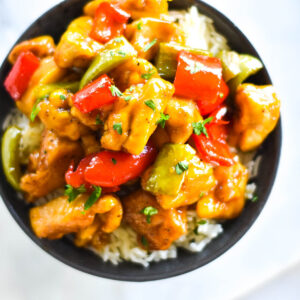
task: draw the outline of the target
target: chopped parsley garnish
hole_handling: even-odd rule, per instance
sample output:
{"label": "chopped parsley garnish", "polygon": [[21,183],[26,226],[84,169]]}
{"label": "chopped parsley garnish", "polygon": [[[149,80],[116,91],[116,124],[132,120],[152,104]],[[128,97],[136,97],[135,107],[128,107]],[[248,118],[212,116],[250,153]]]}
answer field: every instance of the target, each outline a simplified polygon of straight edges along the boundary
{"label": "chopped parsley garnish", "polygon": [[199,62],[193,62],[184,69],[188,71],[192,74],[194,74],[200,71],[203,67],[203,65]]}
{"label": "chopped parsley garnish", "polygon": [[130,92],[132,92],[134,90],[134,86],[130,86],[129,91]]}
{"label": "chopped parsley garnish", "polygon": [[151,100],[144,101],[144,103],[154,111],[155,111],[156,107],[156,106],[153,100],[149,99]]}
{"label": "chopped parsley garnish", "polygon": [[199,196],[199,199],[203,198],[203,197],[205,193],[203,192],[201,192]]}
{"label": "chopped parsley garnish", "polygon": [[113,125],[113,129],[117,131],[117,133],[121,135],[123,131],[122,130],[122,123],[116,123]]}
{"label": "chopped parsley garnish", "polygon": [[128,95],[129,96],[125,96],[124,99],[126,102],[130,100],[131,100],[132,96]]}
{"label": "chopped parsley garnish", "polygon": [[140,212],[146,216],[146,220],[149,225],[151,222],[151,216],[152,216],[158,213],[158,210],[155,208],[151,206],[148,206],[146,207]]}
{"label": "chopped parsley garnish", "polygon": [[210,117],[202,121],[197,122],[193,122],[192,124],[193,130],[196,135],[199,135],[203,133],[207,138],[208,136],[208,135],[205,125],[209,123],[213,120],[213,117]]}
{"label": "chopped parsley garnish", "polygon": [[31,122],[35,122],[34,121],[40,110],[39,103],[45,99],[49,97],[47,96],[43,96],[45,97],[38,98],[34,104],[34,105],[31,112],[30,117]]}
{"label": "chopped parsley garnish", "polygon": [[144,80],[149,80],[155,73],[154,69],[152,68],[150,68],[147,73],[145,73],[141,74],[141,78],[146,79]]}
{"label": "chopped parsley garnish", "polygon": [[93,185],[94,190],[87,200],[84,205],[84,209],[85,211],[89,209],[93,204],[95,204],[101,195],[102,191],[102,188],[98,186]]}
{"label": "chopped parsley garnish", "polygon": [[188,169],[188,163],[184,161],[182,161],[176,164],[178,165],[175,166],[175,170],[178,175],[182,175],[181,174]]}
{"label": "chopped parsley garnish", "polygon": [[122,96],[122,92],[114,85],[111,85],[109,88],[111,92],[112,96],[116,96],[118,97]]}
{"label": "chopped parsley garnish", "polygon": [[201,220],[197,223],[200,225],[208,224],[207,223],[207,221],[205,220]]}
{"label": "chopped parsley garnish", "polygon": [[100,118],[100,117],[99,113],[96,117],[96,119],[95,124],[98,125],[102,125],[103,123],[103,122]]}
{"label": "chopped parsley garnish", "polygon": [[60,97],[61,100],[66,100],[67,99],[66,96],[61,94]]}
{"label": "chopped parsley garnish", "polygon": [[140,30],[142,29],[142,22],[139,22],[137,25],[137,29]]}
{"label": "chopped parsley garnish", "polygon": [[116,42],[118,43],[122,41],[122,38],[120,37],[116,38],[115,37],[115,42]]}
{"label": "chopped parsley garnish", "polygon": [[117,160],[114,158],[111,159],[113,164],[116,165],[117,164]]}
{"label": "chopped parsley garnish", "polygon": [[75,200],[78,195],[86,192],[86,189],[84,185],[82,185],[78,188],[75,188],[68,184],[65,188],[65,195],[68,196],[68,202],[71,202]]}
{"label": "chopped parsley garnish", "polygon": [[160,113],[160,118],[156,123],[156,124],[161,126],[163,129],[165,126],[165,124],[168,119],[169,121],[170,116],[168,114]]}
{"label": "chopped parsley garnish", "polygon": [[115,55],[113,51],[111,49],[110,54],[112,57]]}
{"label": "chopped parsley garnish", "polygon": [[146,52],[157,43],[157,39],[155,37],[155,39],[150,42],[150,43],[145,46],[144,51],[145,52]]}
{"label": "chopped parsley garnish", "polygon": [[258,200],[258,196],[255,195],[252,199],[249,200],[252,202],[257,202]]}
{"label": "chopped parsley garnish", "polygon": [[145,236],[141,236],[141,243],[144,245],[142,246],[148,247],[148,242]]}
{"label": "chopped parsley garnish", "polygon": [[127,54],[123,51],[118,51],[117,53],[122,56],[125,57],[126,55]]}

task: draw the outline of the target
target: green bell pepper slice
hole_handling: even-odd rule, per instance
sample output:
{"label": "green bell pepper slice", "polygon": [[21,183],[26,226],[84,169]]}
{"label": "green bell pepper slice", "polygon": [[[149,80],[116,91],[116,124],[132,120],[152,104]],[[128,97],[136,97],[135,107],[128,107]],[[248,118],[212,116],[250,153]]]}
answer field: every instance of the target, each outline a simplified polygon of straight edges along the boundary
{"label": "green bell pepper slice", "polygon": [[160,76],[165,79],[169,80],[173,80],[175,76],[177,67],[177,57],[179,52],[182,51],[187,51],[196,54],[209,56],[213,56],[211,52],[204,50],[186,47],[180,45],[169,43],[160,43],[159,46],[159,50],[157,56],[156,55],[155,65],[157,69]]}
{"label": "green bell pepper slice", "polygon": [[8,181],[15,189],[20,190],[20,184],[21,173],[19,159],[19,144],[21,136],[21,131],[17,126],[12,126],[7,128],[2,138],[2,145],[1,149],[2,153],[2,162],[4,173]]}
{"label": "green bell pepper slice", "polygon": [[185,171],[180,172],[176,171],[178,163],[183,163],[188,166],[188,164],[192,159],[195,156],[196,152],[190,145],[186,144],[166,144],[160,151],[158,155],[151,171],[148,179],[143,186],[144,189],[149,192],[156,195],[163,195],[176,196],[179,192],[184,181],[186,175]]}
{"label": "green bell pepper slice", "polygon": [[223,71],[223,76],[224,80],[229,83],[228,84],[232,95],[236,91],[237,87],[246,80],[249,76],[253,75],[263,68],[263,65],[260,60],[253,56],[245,54],[239,54],[234,51],[229,51],[223,50],[216,56],[221,59]]}
{"label": "green bell pepper slice", "polygon": [[219,53],[218,53],[217,57],[221,60],[223,72],[223,79],[227,82],[231,79],[235,77],[241,72],[240,63],[240,56],[237,52],[233,51],[228,51],[224,50]]}
{"label": "green bell pepper slice", "polygon": [[64,89],[69,91],[73,93],[76,93],[79,89],[79,84],[81,84],[77,81],[78,82],[64,82],[48,84],[41,84],[36,87],[35,90],[36,99],[40,99],[50,95],[53,92],[58,89]]}
{"label": "green bell pepper slice", "polygon": [[81,80],[79,89],[81,89],[90,82],[102,75],[110,71],[119,65],[123,63],[129,59],[137,56],[137,51],[133,47],[127,40],[125,37],[121,36],[113,39],[107,43],[106,43],[104,47],[98,54],[94,59],[90,66],[84,75]]}
{"label": "green bell pepper slice", "polygon": [[231,79],[228,83],[231,92],[234,93],[239,85],[245,81],[249,76],[256,74],[259,70],[263,68],[263,65],[260,60],[250,55],[242,54],[239,55],[240,59],[240,66],[241,72],[235,77]]}

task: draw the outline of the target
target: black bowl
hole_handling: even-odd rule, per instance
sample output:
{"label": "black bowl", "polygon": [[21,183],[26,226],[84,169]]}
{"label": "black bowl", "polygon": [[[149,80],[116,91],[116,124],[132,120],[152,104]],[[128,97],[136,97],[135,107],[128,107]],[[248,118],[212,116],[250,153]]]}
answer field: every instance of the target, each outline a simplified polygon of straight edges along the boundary
{"label": "black bowl", "polygon": [[[10,186],[5,177],[2,168],[0,175],[0,191],[3,199],[8,209],[18,224],[24,231],[37,245],[62,262],[84,272],[98,276],[117,280],[142,281],[156,280],[171,277],[191,271],[208,263],[222,254],[238,241],[252,225],[262,210],[266,202],[274,181],[279,160],[281,144],[281,125],[280,121],[274,130],[259,149],[258,153],[262,158],[258,176],[254,181],[257,185],[257,195],[259,200],[254,203],[247,203],[243,213],[237,218],[224,224],[224,233],[210,243],[202,252],[195,254],[180,249],[177,258],[156,263],[152,263],[148,269],[126,261],[116,266],[109,263],[104,263],[101,259],[88,250],[75,247],[72,242],[65,238],[60,240],[52,241],[37,238],[33,233],[30,226],[28,214],[30,206],[18,198],[16,191]],[[16,43],[40,35],[47,34],[53,36],[57,42],[70,21],[81,14],[83,5],[88,1],[76,0],[69,0],[59,4],[43,15],[29,27]],[[247,53],[259,57],[255,49],[239,29],[221,13],[201,1],[183,0],[175,0],[170,3],[171,8],[180,9],[185,9],[194,4],[198,7],[199,11],[213,19],[217,30],[227,38],[232,49],[242,53]],[[3,87],[3,82],[11,67],[6,57],[0,71],[0,95],[1,99],[0,122],[2,124],[6,116],[15,105]],[[258,84],[271,84],[271,80],[265,68],[248,81]]]}

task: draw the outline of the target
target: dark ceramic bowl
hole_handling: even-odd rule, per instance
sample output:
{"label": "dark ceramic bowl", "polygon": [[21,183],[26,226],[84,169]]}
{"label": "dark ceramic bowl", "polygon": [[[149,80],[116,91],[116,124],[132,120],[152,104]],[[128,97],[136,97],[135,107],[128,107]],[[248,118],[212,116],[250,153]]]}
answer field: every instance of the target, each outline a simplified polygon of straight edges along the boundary
{"label": "dark ceramic bowl", "polygon": [[[180,249],[177,258],[156,263],[152,263],[148,269],[126,261],[116,266],[109,263],[104,263],[101,259],[88,250],[75,247],[72,242],[65,238],[60,240],[52,241],[37,238],[32,232],[29,222],[29,206],[19,199],[15,190],[10,186],[5,177],[1,165],[0,180],[0,190],[3,200],[11,214],[22,229],[37,245],[62,262],[77,269],[97,276],[126,281],[146,281],[167,278],[188,272],[198,268],[210,262],[225,252],[242,237],[255,221],[266,203],[274,181],[279,160],[281,143],[281,122],[277,126],[259,149],[258,153],[262,158],[258,176],[255,180],[257,187],[257,194],[259,201],[247,204],[242,214],[237,218],[224,224],[224,233],[210,243],[202,252],[195,254]],[[37,36],[47,34],[53,36],[57,42],[71,20],[79,16],[82,12],[82,8],[86,1],[80,0],[65,1],[51,9],[31,25],[20,38],[17,43]],[[198,7],[200,12],[213,19],[217,30],[227,38],[232,49],[242,53],[247,53],[259,57],[255,49],[239,29],[223,15],[210,6],[200,1],[184,0],[175,0],[169,3],[172,9],[185,9],[194,4]],[[7,115],[15,105],[3,87],[3,82],[11,67],[6,58],[0,70],[0,94],[1,100],[0,121],[1,125]],[[271,80],[265,68],[247,81],[257,84],[271,84]]]}

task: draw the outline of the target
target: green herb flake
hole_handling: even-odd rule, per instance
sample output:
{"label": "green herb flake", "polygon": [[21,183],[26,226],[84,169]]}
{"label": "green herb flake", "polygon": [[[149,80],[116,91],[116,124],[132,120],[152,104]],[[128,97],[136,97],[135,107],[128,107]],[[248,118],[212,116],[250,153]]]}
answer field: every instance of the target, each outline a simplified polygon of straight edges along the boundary
{"label": "green herb flake", "polygon": [[149,80],[155,73],[154,69],[152,68],[150,68],[147,73],[145,73],[141,74],[141,78],[147,80]]}
{"label": "green herb flake", "polygon": [[188,163],[184,161],[180,161],[182,162],[177,163],[176,167],[175,165],[175,170],[178,175],[181,175],[184,171],[188,170]]}
{"label": "green herb flake", "polygon": [[122,130],[122,123],[116,123],[113,125],[113,129],[117,131],[117,133],[121,135],[123,131]]}
{"label": "green herb flake", "polygon": [[129,91],[129,92],[133,92],[134,88],[134,86],[130,86]]}
{"label": "green herb flake", "polygon": [[66,96],[61,94],[60,97],[61,100],[66,100],[67,99]]}
{"label": "green herb flake", "polygon": [[198,226],[196,226],[193,231],[195,233],[193,234],[199,235],[198,230]]}
{"label": "green herb flake", "polygon": [[156,123],[156,125],[160,125],[163,129],[164,128],[167,120],[169,120],[170,116],[168,114],[160,113],[160,118]]}
{"label": "green herb flake", "polygon": [[39,103],[48,97],[49,96],[45,96],[45,97],[38,98],[34,104],[34,105],[31,112],[30,117],[31,122],[35,122],[34,121],[40,110]]}
{"label": "green herb flake", "polygon": [[199,196],[199,199],[203,198],[203,197],[205,193],[203,192],[201,192]]}
{"label": "green herb flake", "polygon": [[140,30],[142,29],[142,22],[139,22],[137,25],[137,29]]}
{"label": "green herb flake", "polygon": [[117,164],[117,160],[114,158],[111,159],[113,164],[116,165]]}
{"label": "green herb flake", "polygon": [[124,99],[127,103],[130,99],[131,101],[132,96],[128,95],[129,96],[125,96]]}
{"label": "green herb flake", "polygon": [[141,236],[141,243],[144,245],[142,246],[148,247],[148,242],[145,236]]}
{"label": "green herb flake", "polygon": [[208,224],[207,223],[207,221],[205,220],[201,220],[197,223],[200,225]]}
{"label": "green herb flake", "polygon": [[118,51],[117,53],[122,56],[125,57],[126,55],[127,54],[123,51]]}
{"label": "green herb flake", "polygon": [[155,39],[150,42],[150,43],[145,46],[144,51],[145,52],[146,52],[151,48],[157,43],[157,39],[155,37]]}
{"label": "green herb flake", "polygon": [[121,91],[114,85],[111,85],[109,88],[111,92],[112,96],[122,97],[121,96],[123,95]]}
{"label": "green herb flake", "polygon": [[146,105],[152,109],[154,112],[156,108],[156,106],[153,100],[149,99],[151,100],[144,101],[145,105]]}
{"label": "green herb flake", "polygon": [[258,200],[258,196],[255,195],[252,199],[249,200],[252,202],[257,202]]}
{"label": "green herb flake", "polygon": [[100,119],[100,115],[98,114],[96,117],[95,124],[98,125],[103,125],[103,121]]}
{"label": "green herb flake", "polygon": [[201,135],[203,133],[207,138],[208,136],[208,135],[205,125],[209,123],[213,120],[213,117],[210,117],[202,121],[197,122],[193,122],[192,124],[193,130],[196,135]]}
{"label": "green herb flake", "polygon": [[114,39],[115,41],[115,42],[119,43],[123,40],[122,39],[121,37],[118,37]]}
{"label": "green herb flake", "polygon": [[78,195],[86,192],[86,189],[84,185],[82,185],[78,188],[75,188],[68,184],[65,188],[65,195],[68,196],[68,202],[71,202],[75,200]]}
{"label": "green herb flake", "polygon": [[84,209],[85,211],[89,209],[93,204],[95,204],[101,195],[102,191],[102,188],[98,186],[94,186],[96,185],[93,186],[94,190],[87,200],[84,205]]}
{"label": "green herb flake", "polygon": [[146,220],[149,225],[151,222],[151,216],[152,216],[158,213],[158,210],[155,208],[151,206],[148,206],[146,207],[140,212],[146,216]]}
{"label": "green herb flake", "polygon": [[111,57],[113,57],[115,55],[113,51],[108,52],[110,53]]}
{"label": "green herb flake", "polygon": [[185,70],[189,71],[192,74],[198,73],[202,68],[203,70],[203,65],[199,62],[191,62],[191,64],[186,67]]}

